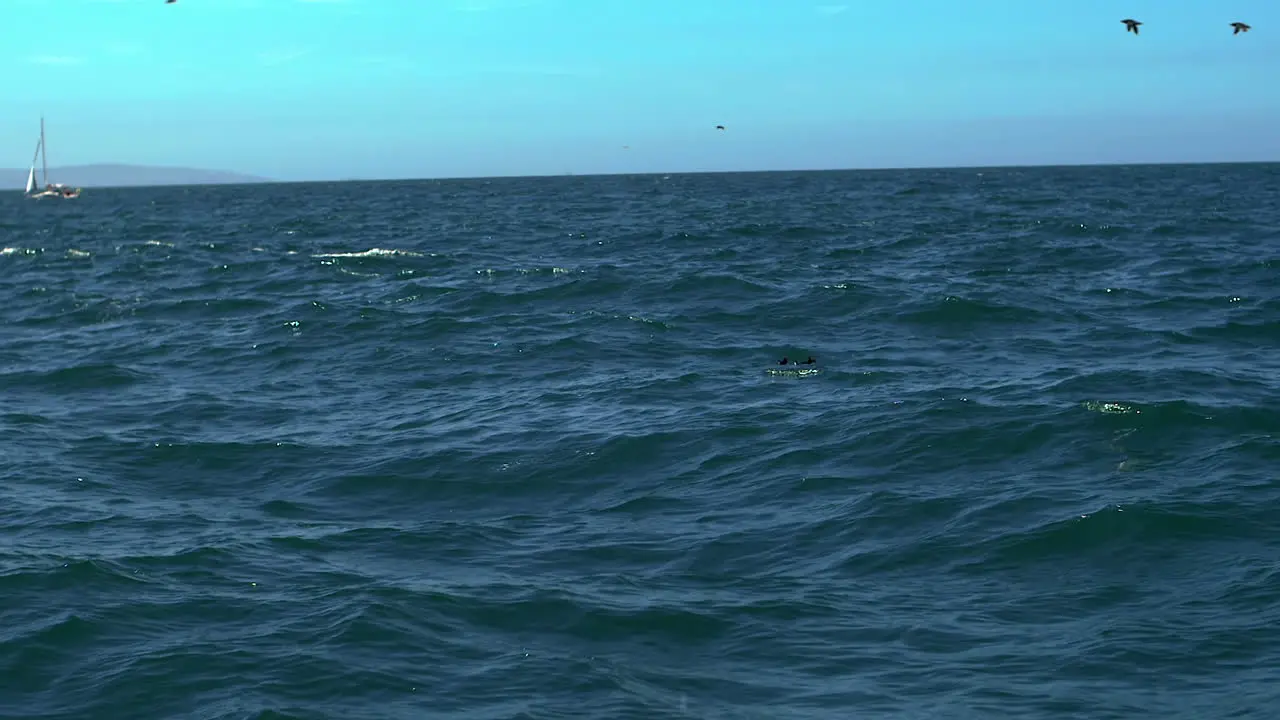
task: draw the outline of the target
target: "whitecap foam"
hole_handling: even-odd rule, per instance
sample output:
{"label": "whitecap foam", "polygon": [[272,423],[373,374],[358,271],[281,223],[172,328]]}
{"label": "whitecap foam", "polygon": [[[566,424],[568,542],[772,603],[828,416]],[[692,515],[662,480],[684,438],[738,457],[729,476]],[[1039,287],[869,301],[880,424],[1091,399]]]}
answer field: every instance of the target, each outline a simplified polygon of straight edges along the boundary
{"label": "whitecap foam", "polygon": [[325,253],[313,255],[313,257],[320,258],[353,258],[376,257],[410,256],[414,257],[421,256],[421,253],[411,251],[394,249],[372,248],[364,251],[354,252],[347,252]]}

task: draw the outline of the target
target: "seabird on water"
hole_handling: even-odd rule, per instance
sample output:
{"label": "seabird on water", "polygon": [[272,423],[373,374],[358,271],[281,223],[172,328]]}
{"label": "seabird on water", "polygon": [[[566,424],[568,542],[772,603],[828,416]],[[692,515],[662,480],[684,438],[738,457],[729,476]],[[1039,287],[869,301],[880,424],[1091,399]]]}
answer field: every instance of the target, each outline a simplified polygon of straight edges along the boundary
{"label": "seabird on water", "polygon": [[1141,22],[1131,19],[1126,19],[1121,22],[1126,25],[1126,31],[1132,31],[1135,35],[1139,34],[1138,26],[1142,24]]}

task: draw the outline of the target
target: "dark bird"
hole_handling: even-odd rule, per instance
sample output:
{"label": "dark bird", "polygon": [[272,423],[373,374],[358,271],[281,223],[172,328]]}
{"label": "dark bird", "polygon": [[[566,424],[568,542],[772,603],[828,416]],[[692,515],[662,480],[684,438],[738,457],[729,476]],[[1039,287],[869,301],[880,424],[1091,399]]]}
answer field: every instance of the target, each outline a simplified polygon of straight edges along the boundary
{"label": "dark bird", "polygon": [[165,4],[172,4],[176,2],[176,0],[165,0]]}
{"label": "dark bird", "polygon": [[724,131],[725,129],[726,128],[722,125],[717,125],[716,128],[717,130]]}
{"label": "dark bird", "polygon": [[1131,19],[1126,19],[1121,21],[1126,25],[1126,31],[1132,31],[1135,35],[1139,34],[1138,26],[1142,24],[1141,22]]}
{"label": "dark bird", "polygon": [[1250,26],[1244,23],[1240,22],[1233,22],[1231,24],[1234,29],[1233,31],[1233,35],[1242,32],[1246,32],[1250,30]]}

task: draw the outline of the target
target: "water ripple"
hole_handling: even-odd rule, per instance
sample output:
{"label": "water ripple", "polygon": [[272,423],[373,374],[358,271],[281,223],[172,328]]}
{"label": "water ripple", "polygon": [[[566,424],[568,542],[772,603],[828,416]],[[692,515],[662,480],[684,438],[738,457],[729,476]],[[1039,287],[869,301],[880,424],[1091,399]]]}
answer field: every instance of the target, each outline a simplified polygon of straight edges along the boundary
{"label": "water ripple", "polygon": [[[456,718],[1035,717],[1265,717],[1280,701],[1280,575],[1275,566],[1280,525],[1280,370],[1275,279],[1280,169],[1265,165],[907,171],[425,181],[400,186],[397,195],[339,184],[87,191],[74,207],[0,198],[0,333],[0,430],[0,715],[17,717]],[[820,358],[811,375],[775,365],[781,356]]]}

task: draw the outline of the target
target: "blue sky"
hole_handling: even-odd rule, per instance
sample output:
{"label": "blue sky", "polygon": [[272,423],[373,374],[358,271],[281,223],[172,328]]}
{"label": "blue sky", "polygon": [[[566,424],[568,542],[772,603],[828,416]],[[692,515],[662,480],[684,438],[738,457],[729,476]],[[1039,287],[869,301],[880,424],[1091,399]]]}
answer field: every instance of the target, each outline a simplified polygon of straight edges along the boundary
{"label": "blue sky", "polygon": [[[1117,162],[1280,160],[1280,3],[1270,0],[355,0],[75,0],[1,0],[0,61],[7,68],[0,131],[0,166],[23,167],[31,157],[41,112],[47,118],[52,165],[111,162],[186,166],[249,172],[286,180],[403,177]],[[1138,37],[1124,31],[1125,16],[1145,22]],[[1253,31],[1233,37],[1229,22],[1251,23]]]}

